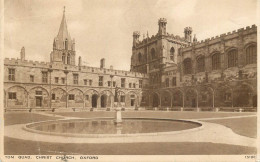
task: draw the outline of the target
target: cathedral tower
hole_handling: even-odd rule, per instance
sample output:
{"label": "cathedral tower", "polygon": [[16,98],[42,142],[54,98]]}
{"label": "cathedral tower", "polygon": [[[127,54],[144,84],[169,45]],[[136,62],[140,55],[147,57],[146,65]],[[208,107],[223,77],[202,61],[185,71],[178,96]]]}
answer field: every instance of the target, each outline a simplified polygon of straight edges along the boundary
{"label": "cathedral tower", "polygon": [[51,62],[59,62],[65,64],[71,65],[75,65],[75,41],[74,39],[72,40],[68,31],[67,26],[65,14],[65,6],[64,8],[63,15],[59,30],[57,37],[54,38],[53,46],[53,50],[51,53]]}

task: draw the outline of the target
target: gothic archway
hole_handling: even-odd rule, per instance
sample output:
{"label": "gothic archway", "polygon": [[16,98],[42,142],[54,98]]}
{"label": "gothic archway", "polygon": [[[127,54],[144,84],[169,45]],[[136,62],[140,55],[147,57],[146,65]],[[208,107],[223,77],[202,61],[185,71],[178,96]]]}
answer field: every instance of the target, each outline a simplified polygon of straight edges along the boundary
{"label": "gothic archway", "polygon": [[153,95],[152,100],[153,98],[152,103],[153,108],[154,107],[158,107],[159,105],[159,97],[157,93],[153,93]]}
{"label": "gothic archway", "polygon": [[97,108],[97,104],[98,96],[97,94],[93,94],[91,99],[92,101],[92,106],[93,108]]}
{"label": "gothic archway", "polygon": [[105,94],[104,93],[101,97],[101,108],[105,108],[107,105],[107,95]]}

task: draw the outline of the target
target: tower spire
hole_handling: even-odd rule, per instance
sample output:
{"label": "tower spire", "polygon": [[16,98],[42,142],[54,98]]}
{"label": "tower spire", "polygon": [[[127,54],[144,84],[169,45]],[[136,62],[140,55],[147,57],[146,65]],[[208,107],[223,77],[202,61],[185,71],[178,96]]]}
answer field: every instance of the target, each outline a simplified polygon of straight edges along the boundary
{"label": "tower spire", "polygon": [[64,5],[63,15],[59,30],[57,37],[58,40],[61,41],[66,41],[64,40],[68,39],[66,40],[70,42],[71,40],[67,27],[67,25],[65,13],[65,7]]}
{"label": "tower spire", "polygon": [[59,62],[65,64],[75,65],[75,41],[74,39],[72,40],[68,31],[66,19],[65,10],[65,5],[63,8],[63,13],[62,18],[59,29],[58,34],[54,39],[53,46],[53,50],[51,54],[51,62]]}

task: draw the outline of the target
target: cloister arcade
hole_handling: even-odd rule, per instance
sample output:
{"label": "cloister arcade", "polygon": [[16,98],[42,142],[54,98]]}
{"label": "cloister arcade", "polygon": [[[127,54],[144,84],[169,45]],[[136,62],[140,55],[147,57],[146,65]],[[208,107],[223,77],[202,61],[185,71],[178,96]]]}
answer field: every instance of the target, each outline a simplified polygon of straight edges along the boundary
{"label": "cloister arcade", "polygon": [[177,88],[167,88],[153,91],[149,90],[136,92],[137,91],[128,91],[120,90],[118,93],[118,98],[115,98],[114,94],[111,90],[105,89],[98,91],[94,89],[82,90],[77,88],[73,88],[66,91],[65,89],[58,87],[53,88],[50,92],[48,88],[39,86],[28,88],[16,85],[8,88],[4,91],[5,98],[4,103],[6,108],[102,108],[110,108],[119,105],[126,108],[145,107],[167,107],[200,108],[207,107],[211,108],[220,107],[257,107],[257,93],[251,84],[245,82],[243,83],[228,85],[223,84],[215,85],[194,86]]}

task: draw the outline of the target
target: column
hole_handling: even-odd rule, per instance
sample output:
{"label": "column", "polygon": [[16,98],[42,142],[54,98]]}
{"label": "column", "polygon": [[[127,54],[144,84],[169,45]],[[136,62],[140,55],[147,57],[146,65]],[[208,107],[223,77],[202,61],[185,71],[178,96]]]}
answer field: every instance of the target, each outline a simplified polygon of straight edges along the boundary
{"label": "column", "polygon": [[160,93],[159,100],[159,107],[161,107],[161,97],[162,95]]}
{"label": "column", "polygon": [[[29,108],[29,93],[27,93],[27,108]],[[6,101],[6,105],[7,107],[7,103]]]}
{"label": "column", "polygon": [[195,93],[197,94],[196,97],[197,102],[196,105],[197,103],[196,107],[198,108],[198,102],[199,104],[198,97],[198,92]]}
{"label": "column", "polygon": [[83,92],[83,110],[85,107],[85,94]]}
{"label": "column", "polygon": [[233,93],[233,89],[231,89],[232,97],[232,109],[233,107],[234,97]]}
{"label": "column", "polygon": [[67,76],[69,72],[67,71],[69,70],[64,70],[64,72],[66,75],[66,108],[68,108],[68,92],[67,87],[68,81]]}
{"label": "column", "polygon": [[113,100],[112,102],[113,98],[112,94],[108,97],[110,97],[110,105],[111,103],[110,107],[113,108]]}
{"label": "column", "polygon": [[182,100],[183,102],[182,106],[184,109],[185,105],[185,99],[184,101],[185,97],[183,92],[182,96]]}
{"label": "column", "polygon": [[49,80],[50,86],[50,91],[49,95],[50,99],[49,97],[50,104],[49,105],[51,110],[52,106],[52,96],[51,85],[52,87],[51,83],[52,77],[51,79],[51,74],[53,70],[52,70],[50,66],[50,69],[48,69],[50,76],[50,82]]}
{"label": "column", "polygon": [[[8,107],[8,92],[6,92],[5,99],[6,105],[5,105],[7,109]],[[28,107],[29,109],[29,105],[28,103]],[[28,97],[27,96],[27,98],[28,98]]]}
{"label": "column", "polygon": [[197,92],[196,95],[197,93],[196,99],[197,97],[196,101],[197,99],[197,109],[198,113],[200,110],[199,105],[198,94],[198,90]]}
{"label": "column", "polygon": [[215,95],[214,97],[215,92],[212,88],[212,94],[213,92],[212,96],[213,94],[212,99],[212,104],[214,110],[215,99]]}
{"label": "column", "polygon": [[100,101],[101,96],[98,96],[97,101],[97,108],[100,108],[101,106],[101,99]]}
{"label": "column", "polygon": [[171,109],[173,106],[173,96],[171,96]]}
{"label": "column", "polygon": [[148,95],[148,107],[150,107],[151,106],[150,101],[150,95]]}

